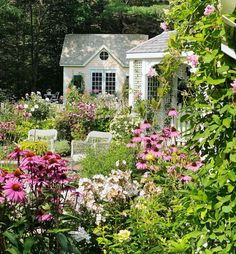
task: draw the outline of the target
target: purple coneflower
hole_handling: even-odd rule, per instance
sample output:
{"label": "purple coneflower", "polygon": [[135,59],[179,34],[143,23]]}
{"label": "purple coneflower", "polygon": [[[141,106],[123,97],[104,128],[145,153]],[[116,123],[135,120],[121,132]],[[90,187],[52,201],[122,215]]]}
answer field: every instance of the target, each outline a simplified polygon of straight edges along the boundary
{"label": "purple coneflower", "polygon": [[179,116],[178,115],[178,113],[175,108],[171,108],[169,112],[168,111],[168,116],[173,117]]}
{"label": "purple coneflower", "polygon": [[7,183],[3,186],[4,192],[4,193],[8,201],[10,201],[18,203],[23,202],[25,198],[25,192],[22,185],[18,180],[19,179],[11,179],[6,182]]}

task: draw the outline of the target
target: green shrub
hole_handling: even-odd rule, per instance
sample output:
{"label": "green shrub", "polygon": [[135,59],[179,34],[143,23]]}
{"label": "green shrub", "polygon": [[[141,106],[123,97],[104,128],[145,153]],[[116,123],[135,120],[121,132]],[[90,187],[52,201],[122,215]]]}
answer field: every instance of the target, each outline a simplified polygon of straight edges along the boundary
{"label": "green shrub", "polygon": [[20,146],[22,150],[29,150],[33,152],[38,155],[42,155],[46,153],[48,150],[48,143],[45,141],[24,141],[20,143]]}
{"label": "green shrub", "polygon": [[93,150],[92,149],[87,152],[86,158],[81,161],[81,175],[85,177],[90,177],[95,175],[96,174],[101,174],[108,175],[111,171],[112,170],[116,168],[116,162],[119,161],[126,161],[125,169],[132,169],[134,165],[135,156],[134,155],[134,151],[131,149],[126,147],[126,145],[121,145],[113,144],[107,152],[104,152],[104,150],[97,151]]}
{"label": "green shrub", "polygon": [[62,156],[68,156],[70,153],[70,146],[68,141],[66,140],[59,140],[61,141],[56,141],[55,144],[55,152],[61,155]]}

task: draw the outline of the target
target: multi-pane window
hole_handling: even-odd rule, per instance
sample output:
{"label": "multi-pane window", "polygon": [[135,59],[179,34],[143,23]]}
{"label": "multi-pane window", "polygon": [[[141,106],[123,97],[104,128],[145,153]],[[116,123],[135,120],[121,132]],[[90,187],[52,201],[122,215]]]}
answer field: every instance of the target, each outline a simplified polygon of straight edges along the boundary
{"label": "multi-pane window", "polygon": [[111,94],[115,94],[116,90],[116,73],[104,73],[106,74],[105,83],[105,92]]}
{"label": "multi-pane window", "polygon": [[153,99],[157,99],[157,95],[158,83],[157,79],[154,77],[148,77],[148,101],[151,101]]}
{"label": "multi-pane window", "polygon": [[115,94],[116,90],[116,73],[114,72],[103,70],[104,71],[100,71],[92,72],[92,85],[91,83],[92,92],[97,94],[100,93],[104,93]]}
{"label": "multi-pane window", "polygon": [[101,72],[93,72],[92,75],[92,91],[95,93],[102,93],[102,89],[103,79],[103,73]]}
{"label": "multi-pane window", "polygon": [[107,60],[109,56],[107,52],[106,51],[102,51],[100,54],[100,59],[103,60]]}

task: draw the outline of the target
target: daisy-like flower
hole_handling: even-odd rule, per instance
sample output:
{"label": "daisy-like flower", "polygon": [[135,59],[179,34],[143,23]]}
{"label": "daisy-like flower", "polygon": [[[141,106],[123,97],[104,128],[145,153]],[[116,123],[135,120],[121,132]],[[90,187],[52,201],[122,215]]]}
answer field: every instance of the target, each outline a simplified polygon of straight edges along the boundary
{"label": "daisy-like flower", "polygon": [[136,165],[137,169],[144,170],[148,168],[148,166],[146,162],[146,161],[143,160],[136,163]]}
{"label": "daisy-like flower", "polygon": [[178,115],[178,113],[175,108],[171,108],[169,112],[168,111],[168,116],[173,117],[179,116]]}
{"label": "daisy-like flower", "polygon": [[133,130],[134,135],[135,134],[139,134],[138,135],[142,133],[143,130],[139,128],[137,128]]}
{"label": "daisy-like flower", "polygon": [[138,143],[142,141],[142,138],[138,136],[134,137],[132,139],[133,144],[134,143]]}
{"label": "daisy-like flower", "polygon": [[10,153],[7,157],[10,159],[14,160],[20,157],[21,156],[25,156],[25,154],[29,151],[23,150],[21,150],[20,147],[17,146],[13,151],[13,152]]}
{"label": "daisy-like flower", "polygon": [[198,161],[197,162],[193,162],[189,164],[186,165],[185,168],[194,172],[197,172],[201,167],[203,165],[202,162]]}
{"label": "daisy-like flower", "polygon": [[236,79],[232,82],[234,83],[231,83],[232,89],[234,94],[235,92],[236,94]]}
{"label": "daisy-like flower", "polygon": [[7,183],[3,186],[4,191],[4,195],[5,195],[8,201],[10,201],[18,203],[23,202],[25,198],[25,192],[22,185],[18,180],[13,178],[5,182]]}
{"label": "daisy-like flower", "polygon": [[41,209],[39,212],[39,213],[36,217],[36,219],[40,222],[45,221],[49,221],[53,219],[53,215],[49,213],[48,214],[45,210]]}
{"label": "daisy-like flower", "polygon": [[179,180],[183,183],[190,183],[188,182],[192,181],[192,177],[191,176],[187,176],[181,175],[179,178]]}
{"label": "daisy-like flower", "polygon": [[161,22],[160,24],[160,28],[163,29],[164,32],[167,32],[168,31],[168,27],[166,23],[165,22]]}
{"label": "daisy-like flower", "polygon": [[175,127],[172,127],[171,130],[170,137],[178,137],[180,135],[179,131],[177,131]]}
{"label": "daisy-like flower", "polygon": [[140,127],[142,130],[151,128],[151,124],[146,121],[143,122],[145,123],[142,123],[141,122]]}
{"label": "daisy-like flower", "polygon": [[207,16],[211,15],[215,10],[215,7],[212,5],[207,5],[207,6],[204,11],[204,15]]}

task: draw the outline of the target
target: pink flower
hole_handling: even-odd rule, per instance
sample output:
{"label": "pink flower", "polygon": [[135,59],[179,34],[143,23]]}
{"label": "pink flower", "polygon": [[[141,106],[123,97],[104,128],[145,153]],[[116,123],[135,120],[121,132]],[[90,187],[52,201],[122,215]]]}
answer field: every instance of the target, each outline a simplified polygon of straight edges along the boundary
{"label": "pink flower", "polygon": [[138,144],[134,143],[132,141],[126,145],[127,147],[132,148],[136,147],[137,145]]}
{"label": "pink flower", "polygon": [[4,202],[5,198],[0,196],[0,204],[2,204]]}
{"label": "pink flower", "polygon": [[179,181],[180,180],[184,183],[189,183],[192,179],[192,177],[190,176],[186,176],[182,175],[179,177]]}
{"label": "pink flower", "polygon": [[233,88],[233,93],[236,93],[236,78],[233,82],[232,84],[231,82],[232,90]]}
{"label": "pink flower", "polygon": [[215,11],[215,7],[212,5],[207,5],[207,6],[204,11],[204,15],[207,16],[208,16],[214,12]]}
{"label": "pink flower", "polygon": [[139,137],[134,137],[132,138],[132,142],[137,143],[141,142],[142,140],[142,138],[138,136]]}
{"label": "pink flower", "polygon": [[3,185],[4,193],[8,201],[17,202],[15,203],[23,202],[25,198],[25,192],[22,185],[18,180],[19,179],[12,179],[8,180],[4,186]]}
{"label": "pink flower", "polygon": [[24,151],[20,149],[21,148],[17,146],[13,151],[14,152],[11,152],[7,157],[10,159],[14,159],[12,160],[19,158],[21,156],[25,156],[28,152],[29,151],[25,150]]}
{"label": "pink flower", "polygon": [[140,128],[143,130],[146,129],[151,128],[151,124],[146,121],[143,121],[145,122],[140,124]]}
{"label": "pink flower", "polygon": [[186,165],[185,168],[194,172],[198,171],[201,167],[202,165],[202,164],[199,160],[198,162],[194,162]]}
{"label": "pink flower", "polygon": [[170,174],[174,173],[175,171],[176,173],[176,167],[174,166],[168,166],[167,168],[167,172]]}
{"label": "pink flower", "polygon": [[172,160],[172,156],[169,154],[165,155],[164,153],[163,157],[162,157],[164,161],[171,161]]}
{"label": "pink flower", "polygon": [[144,170],[148,168],[148,166],[146,162],[147,161],[139,161],[141,162],[137,162],[136,165],[137,169]]}
{"label": "pink flower", "polygon": [[147,73],[146,75],[149,77],[152,77],[157,76],[157,73],[155,69],[151,67]]}
{"label": "pink flower", "polygon": [[194,67],[195,68],[198,64],[199,63],[198,60],[199,57],[197,55],[193,54],[192,55],[187,57],[188,62],[193,66],[191,67]]}
{"label": "pink flower", "polygon": [[178,113],[175,108],[171,108],[169,112],[168,111],[168,116],[173,117],[179,116],[178,115]]}
{"label": "pink flower", "polygon": [[178,137],[180,135],[179,131],[176,130],[175,127],[172,127],[171,130],[170,137]]}
{"label": "pink flower", "polygon": [[133,133],[136,134],[141,134],[143,130],[139,128],[137,128],[133,130]]}
{"label": "pink flower", "polygon": [[42,208],[39,213],[36,218],[38,218],[36,219],[40,222],[45,221],[49,221],[53,219],[53,215],[49,213],[46,213]]}
{"label": "pink flower", "polygon": [[33,115],[29,112],[25,112],[24,111],[23,116],[27,118],[28,117],[32,116]]}
{"label": "pink flower", "polygon": [[165,22],[161,22],[160,24],[160,28],[163,29],[164,32],[167,32],[168,31],[168,27],[166,23]]}

